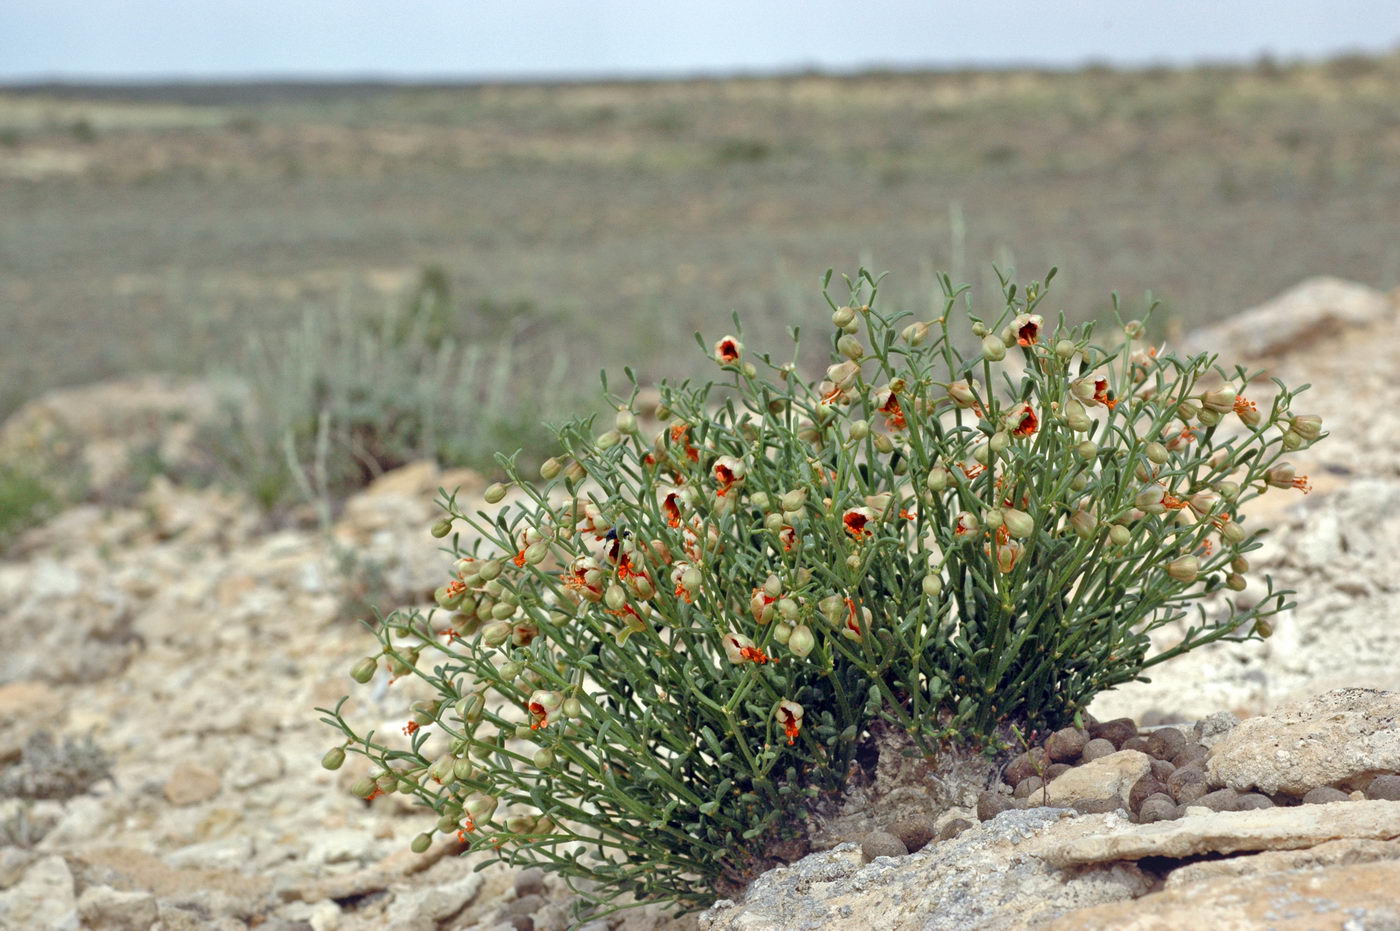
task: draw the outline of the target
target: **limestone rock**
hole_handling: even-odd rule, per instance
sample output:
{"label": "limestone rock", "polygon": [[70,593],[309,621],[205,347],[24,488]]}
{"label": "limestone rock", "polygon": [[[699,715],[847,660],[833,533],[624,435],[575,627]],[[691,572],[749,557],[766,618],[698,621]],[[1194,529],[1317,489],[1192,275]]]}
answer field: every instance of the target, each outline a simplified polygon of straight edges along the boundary
{"label": "limestone rock", "polygon": [[1310,346],[1321,338],[1338,335],[1341,331],[1383,321],[1392,311],[1391,302],[1384,293],[1364,285],[1331,277],[1320,276],[1308,279],[1263,304],[1235,315],[1215,326],[1187,335],[1185,341],[1188,351],[1212,351],[1241,362],[1278,356]]}
{"label": "limestone rock", "polygon": [[1312,931],[1319,928],[1352,929],[1391,928],[1400,926],[1400,899],[1393,893],[1400,880],[1400,859],[1381,862],[1343,865],[1256,875],[1243,882],[1239,877],[1225,877],[1164,889],[1128,902],[1104,904],[1069,913],[1044,927],[1058,931],[1079,931],[1086,928],[1111,928],[1120,931],[1145,931],[1170,928],[1194,928],[1239,931],[1266,927],[1272,931]]}
{"label": "limestone rock", "polygon": [[157,901],[152,893],[140,891],[122,891],[106,886],[90,886],[79,899],[76,905],[84,927],[98,931],[147,931],[158,921],[159,913]]}
{"label": "limestone rock", "polygon": [[171,804],[178,806],[193,805],[210,799],[217,795],[221,788],[221,778],[218,773],[196,763],[186,761],[179,764],[165,783],[163,791],[166,798]]}
{"label": "limestone rock", "polygon": [[1354,688],[1334,690],[1244,721],[1210,751],[1208,765],[1211,775],[1230,787],[1241,790],[1256,789],[1268,794],[1283,793],[1299,797],[1321,784],[1360,789],[1376,775],[1400,770],[1400,693]]}
{"label": "limestone rock", "polygon": [[74,877],[63,857],[55,855],[43,858],[30,865],[18,883],[0,894],[0,928],[32,928],[77,929],[77,907]]}
{"label": "limestone rock", "polygon": [[700,917],[700,927],[708,931],[801,931],[839,927],[868,927],[895,931],[1014,928],[1092,903],[1123,901],[1145,892],[1149,881],[1134,865],[1118,864],[1090,867],[1068,876],[1023,853],[1036,835],[1065,818],[1063,811],[1038,808],[1021,811],[1008,811],[949,840],[897,860],[880,860],[864,866],[856,844],[844,844],[759,876],[738,903],[723,899]]}
{"label": "limestone rock", "polygon": [[1135,826],[1113,815],[1104,816],[1108,822],[1092,817],[1047,833],[1026,849],[1047,862],[1062,867],[1148,857],[1187,857],[1201,854],[1306,848],[1335,839],[1393,840],[1400,837],[1400,806],[1389,802],[1365,801],[1337,805],[1280,807],[1216,813]]}
{"label": "limestone rock", "polygon": [[1046,789],[1048,805],[1067,805],[1074,801],[1112,797],[1120,799],[1126,807],[1129,795],[1135,783],[1150,772],[1151,760],[1146,754],[1133,750],[1122,750],[1072,769],[1052,781]]}
{"label": "limestone rock", "polygon": [[1400,840],[1357,840],[1345,839],[1325,842],[1313,847],[1293,850],[1264,851],[1258,853],[1190,863],[1173,870],[1166,877],[1165,886],[1170,888],[1220,877],[1249,876],[1260,873],[1338,865],[1400,859]]}

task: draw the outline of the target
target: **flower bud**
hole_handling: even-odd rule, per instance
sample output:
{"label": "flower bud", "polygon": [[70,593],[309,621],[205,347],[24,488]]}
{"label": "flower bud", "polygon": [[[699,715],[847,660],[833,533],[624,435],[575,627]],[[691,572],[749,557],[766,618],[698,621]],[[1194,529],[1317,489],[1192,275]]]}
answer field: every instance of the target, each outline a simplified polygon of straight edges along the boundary
{"label": "flower bud", "polygon": [[1199,560],[1193,555],[1186,555],[1173,560],[1167,564],[1166,571],[1170,577],[1180,582],[1187,583],[1193,582],[1197,579],[1199,572]]}
{"label": "flower bud", "polygon": [[484,560],[477,568],[477,574],[478,578],[484,581],[490,581],[495,579],[500,576],[503,570],[503,565],[501,560],[498,559]]}
{"label": "flower bud", "polygon": [[949,476],[948,470],[941,466],[934,466],[929,472],[926,478],[926,486],[930,491],[937,492],[941,492],[947,487]]}
{"label": "flower bud", "polygon": [[852,552],[846,559],[845,562],[848,568],[854,571],[860,570],[862,562],[860,555]]}
{"label": "flower bud", "polygon": [[853,361],[862,358],[865,354],[864,347],[856,337],[848,333],[839,338],[836,345],[837,351],[842,355]]}
{"label": "flower bud", "polygon": [[1216,485],[1217,492],[1226,500],[1232,501],[1237,498],[1240,488],[1237,483],[1230,481],[1222,481]]}
{"label": "flower bud", "polygon": [[564,476],[567,481],[577,483],[582,481],[587,476],[587,472],[585,468],[582,464],[575,460],[568,463],[564,469]]}
{"label": "flower bud", "polygon": [[1035,529],[1034,519],[1026,512],[1013,508],[1005,508],[1003,512],[1003,522],[1008,531],[1013,538],[1023,539],[1032,535]]}
{"label": "flower bud", "polygon": [[601,450],[607,450],[617,446],[622,442],[622,435],[616,430],[608,430],[598,436],[595,441],[597,447]]}
{"label": "flower bud", "polygon": [[532,761],[536,769],[547,769],[553,766],[556,761],[555,754],[549,748],[541,748],[534,753]]}
{"label": "flower bud", "polygon": [[484,500],[489,504],[495,504],[503,500],[507,492],[507,488],[503,483],[497,482],[489,485],[483,494]]}
{"label": "flower bud", "polygon": [[1227,385],[1205,392],[1199,397],[1203,409],[1222,414],[1230,412],[1234,409],[1237,394],[1233,386]]}
{"label": "flower bud", "polygon": [[795,489],[783,494],[780,500],[780,506],[782,511],[787,512],[799,511],[805,507],[807,499],[807,491],[804,489]]}
{"label": "flower bud", "polygon": [[1070,484],[1071,489],[1077,492],[1082,491],[1089,485],[1089,476],[1084,472],[1079,472],[1072,477]]}
{"label": "flower bud", "polygon": [[815,637],[810,628],[804,624],[800,624],[791,629],[786,646],[790,652],[799,657],[805,658],[811,653],[815,646]]}
{"label": "flower bud", "polygon": [[892,440],[887,434],[879,433],[874,436],[874,446],[878,453],[888,455],[894,451],[894,445]]}
{"label": "flower bud", "polygon": [[631,411],[626,409],[622,409],[617,412],[615,420],[615,427],[618,432],[622,434],[631,434],[636,432],[637,428],[637,422],[635,414]]}
{"label": "flower bud", "polygon": [[957,407],[964,408],[969,408],[977,404],[977,398],[969,382],[964,380],[949,383],[946,387],[947,395]]}
{"label": "flower bud", "polygon": [[793,628],[787,623],[780,623],[775,626],[773,630],[773,640],[780,645],[787,645]]}
{"label": "flower bud", "polygon": [[923,344],[926,340],[930,329],[930,324],[923,322],[916,322],[905,327],[901,333],[901,337],[910,345],[916,347]]}
{"label": "flower bud", "polygon": [[1166,490],[1160,485],[1150,485],[1138,492],[1134,500],[1135,506],[1145,510],[1151,507],[1161,505]]}
{"label": "flower bud", "polygon": [[527,563],[531,565],[538,565],[549,555],[549,544],[544,541],[539,541],[528,546],[524,553],[524,558]]}
{"label": "flower bud", "polygon": [[367,798],[375,792],[377,788],[375,780],[369,777],[362,777],[354,782],[350,788],[350,793],[361,798]]}
{"label": "flower bud", "polygon": [[799,606],[795,600],[791,598],[785,597],[778,600],[776,604],[778,615],[785,620],[790,621],[795,620],[799,614]]}
{"label": "flower bud", "polygon": [[451,533],[453,528],[453,522],[451,518],[445,517],[435,522],[430,529],[431,535],[436,538],[441,538],[445,537]]}
{"label": "flower bud", "polygon": [[483,626],[481,633],[481,642],[488,647],[499,647],[512,637],[513,626],[510,622],[503,620],[495,620]]}
{"label": "flower bud", "polygon": [[1086,432],[1092,428],[1092,421],[1083,404],[1076,400],[1070,399],[1066,402],[1064,410],[1065,422],[1069,429],[1075,432]]}
{"label": "flower bud", "polygon": [[614,582],[609,585],[605,592],[604,598],[604,602],[608,609],[615,611],[621,610],[626,603],[626,594],[624,590],[621,586]]}
{"label": "flower bud", "polygon": [[373,677],[378,667],[378,661],[376,657],[367,657],[357,662],[352,668],[349,676],[356,682],[362,684],[368,683]]}
{"label": "flower bud", "polygon": [[1166,447],[1157,442],[1151,442],[1146,445],[1144,452],[1148,460],[1155,465],[1160,465],[1165,464],[1168,460],[1170,455]]}
{"label": "flower bud", "polygon": [[1069,361],[1074,355],[1077,350],[1076,346],[1072,341],[1066,340],[1059,340],[1055,345],[1054,350],[1056,355],[1063,361]]}
{"label": "flower bud", "polygon": [[1284,450],[1291,452],[1300,449],[1306,444],[1306,439],[1291,430],[1284,434],[1281,440],[1281,445]]}
{"label": "flower bud", "polygon": [[848,360],[829,366],[826,371],[826,375],[836,389],[847,390],[853,386],[859,373],[859,367],[856,362]]}
{"label": "flower bud", "polygon": [[1202,426],[1211,427],[1218,425],[1222,419],[1222,414],[1214,410],[1207,408],[1203,408],[1198,415],[1199,422]]}
{"label": "flower bud", "polygon": [[998,431],[991,436],[987,442],[987,446],[991,454],[998,455],[1006,449],[1010,441],[1009,435],[1004,431]]}
{"label": "flower bud", "polygon": [[1213,491],[1199,491],[1189,497],[1188,502],[1191,508],[1201,515],[1207,515],[1217,508],[1221,502],[1221,496]]}
{"label": "flower bud", "polygon": [[1320,437],[1322,428],[1322,418],[1316,415],[1295,415],[1289,422],[1290,431],[1305,440],[1310,442],[1316,440]]}
{"label": "flower bud", "polygon": [[1131,320],[1126,323],[1123,328],[1125,336],[1132,340],[1140,339],[1144,335],[1145,329],[1144,324],[1139,320]]}
{"label": "flower bud", "polygon": [[472,722],[479,720],[484,709],[485,700],[484,695],[477,693],[462,697],[457,703],[455,709],[457,714],[463,721]]}
{"label": "flower bud", "polygon": [[463,805],[464,811],[478,824],[489,821],[497,808],[499,802],[494,797],[481,794],[476,794],[466,799]]}
{"label": "flower bud", "polygon": [[1198,416],[1201,411],[1200,405],[1194,401],[1187,399],[1178,404],[1176,411],[1176,416],[1184,422],[1188,422]]}
{"label": "flower bud", "polygon": [[921,585],[922,590],[925,596],[932,599],[937,599],[941,594],[943,587],[943,583],[941,577],[937,572],[931,571],[924,576]]}
{"label": "flower bud", "polygon": [[973,447],[972,453],[972,457],[974,461],[982,465],[988,465],[994,457],[988,442],[982,442]]}
{"label": "flower bud", "polygon": [[856,312],[853,307],[843,306],[834,311],[831,317],[833,325],[839,328],[844,329],[852,325],[856,319]]}
{"label": "flower bud", "polygon": [[817,604],[819,613],[827,620],[832,623],[837,623],[844,616],[846,608],[845,601],[841,596],[833,594],[826,596],[819,600]]}
{"label": "flower bud", "polygon": [[1220,529],[1220,535],[1222,539],[1229,543],[1237,545],[1245,540],[1247,536],[1247,532],[1238,522],[1230,521],[1223,524]]}
{"label": "flower bud", "polygon": [[1232,573],[1227,576],[1225,582],[1226,586],[1232,590],[1238,592],[1244,591],[1247,587],[1247,581],[1244,576],[1236,573]]}
{"label": "flower bud", "polygon": [[1250,565],[1247,559],[1242,556],[1238,556],[1231,560],[1231,568],[1234,572],[1241,573],[1249,571]]}
{"label": "flower bud", "polygon": [[540,472],[541,478],[547,481],[551,481],[559,475],[563,468],[563,466],[559,459],[552,457],[545,460],[540,467]]}
{"label": "flower bud", "polygon": [[988,335],[982,342],[982,351],[983,355],[987,360],[995,362],[1004,359],[1006,354],[1006,345],[999,337],[992,335]]}
{"label": "flower bud", "polygon": [[865,439],[870,433],[870,427],[868,421],[861,419],[852,422],[849,426],[848,431],[848,435],[852,440],[857,441]]}
{"label": "flower bud", "polygon": [[1109,539],[1112,544],[1118,546],[1126,546],[1130,541],[1131,537],[1131,533],[1127,527],[1120,524],[1116,524],[1110,527],[1109,534]]}
{"label": "flower bud", "polygon": [[1097,526],[1096,518],[1086,510],[1078,509],[1070,516],[1069,523],[1073,532],[1082,539],[1089,539],[1093,537]]}
{"label": "flower bud", "polygon": [[1253,630],[1257,635],[1264,639],[1270,638],[1274,630],[1272,623],[1264,619],[1260,619],[1255,622]]}
{"label": "flower bud", "polygon": [[564,701],[561,707],[561,711],[566,717],[576,719],[581,717],[583,712],[581,701],[575,697],[570,697]]}
{"label": "flower bud", "polygon": [[1098,453],[1098,447],[1093,441],[1085,440],[1076,445],[1076,453],[1082,458],[1088,460],[1094,459]]}
{"label": "flower bud", "polygon": [[340,747],[335,747],[325,753],[321,761],[321,766],[327,770],[338,770],[343,764],[346,757],[345,750]]}

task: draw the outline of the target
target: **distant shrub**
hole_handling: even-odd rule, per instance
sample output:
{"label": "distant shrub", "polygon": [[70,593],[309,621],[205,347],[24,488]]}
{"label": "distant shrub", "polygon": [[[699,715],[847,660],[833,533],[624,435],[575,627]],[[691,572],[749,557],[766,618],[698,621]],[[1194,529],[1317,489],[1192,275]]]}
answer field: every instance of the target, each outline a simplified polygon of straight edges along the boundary
{"label": "distant shrub", "polygon": [[23,745],[21,760],[0,772],[0,797],[28,800],[64,800],[84,794],[99,781],[110,778],[112,764],[108,755],[89,738],[79,740],[69,737],[58,743],[47,731],[39,731]]}
{"label": "distant shrub", "polygon": [[298,326],[283,332],[251,336],[239,359],[236,374],[249,393],[229,402],[223,421],[204,433],[209,460],[267,509],[275,508],[299,497],[294,471],[308,470],[319,494],[335,502],[384,472],[420,458],[448,465],[490,466],[497,448],[521,449],[523,462],[541,460],[552,437],[542,421],[572,412],[570,400],[562,395],[563,359],[522,353],[501,326],[470,340],[455,335],[447,281],[441,270],[428,270],[408,307],[374,315],[348,308],[305,313]]}
{"label": "distant shrub", "polygon": [[[500,458],[517,498],[494,515],[447,495],[435,535],[451,538],[456,563],[436,598],[441,611],[394,613],[375,630],[376,648],[350,671],[356,681],[415,675],[437,694],[413,705],[404,743],[355,729],[338,706],[320,711],[342,739],[323,760],[333,770],[357,752],[373,767],[353,788],[362,797],[400,791],[434,811],[435,823],[411,845],[422,852],[440,832],[505,861],[537,865],[590,884],[585,895],[599,912],[635,897],[697,909],[805,849],[809,813],[842,790],[880,731],[904,734],[929,757],[951,742],[993,746],[1008,726],[1051,728],[1076,719],[1095,694],[1142,677],[1151,667],[1211,642],[1263,638],[1288,599],[1265,577],[1246,598],[1247,553],[1257,546],[1239,506],[1271,489],[1308,488],[1280,457],[1322,437],[1320,419],[1291,411],[1295,393],[1283,387],[1264,411],[1243,395],[1252,373],[1220,368],[1209,354],[1180,359],[1144,345],[1142,323],[1124,323],[1100,346],[1090,326],[1047,326],[1039,311],[1046,290],[1004,283],[1004,309],[990,321],[954,317],[962,293],[944,277],[945,313],[931,322],[873,310],[878,281],[863,271],[832,311],[831,362],[820,381],[802,379],[789,356],[750,352],[732,335],[713,345],[721,380],[661,385],[656,436],[641,434],[637,386],[617,397],[614,422],[574,421],[559,432],[560,458],[545,460],[537,484],[509,457]],[[507,486],[487,488],[487,504],[505,501]]]}
{"label": "distant shrub", "polygon": [[773,155],[772,146],[764,140],[749,138],[730,138],[721,141],[714,148],[714,160],[720,164],[749,163],[763,162]]}

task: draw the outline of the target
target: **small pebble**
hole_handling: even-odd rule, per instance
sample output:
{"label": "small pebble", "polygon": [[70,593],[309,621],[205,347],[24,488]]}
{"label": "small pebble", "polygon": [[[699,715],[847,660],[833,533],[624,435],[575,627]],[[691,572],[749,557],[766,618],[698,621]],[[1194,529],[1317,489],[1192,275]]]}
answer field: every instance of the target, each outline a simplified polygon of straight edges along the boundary
{"label": "small pebble", "polygon": [[1158,793],[1150,796],[1143,801],[1137,816],[1137,822],[1143,824],[1167,820],[1174,820],[1180,817],[1180,810],[1170,796]]}
{"label": "small pebble", "polygon": [[1172,760],[1173,765],[1179,768],[1190,765],[1198,761],[1203,762],[1208,752],[1206,748],[1196,743],[1188,743]]}
{"label": "small pebble", "polygon": [[881,856],[893,857],[906,856],[909,851],[898,837],[886,831],[874,831],[865,835],[861,843],[861,848],[864,861],[868,863]]}
{"label": "small pebble", "polygon": [[1237,810],[1240,793],[1231,788],[1224,788],[1202,795],[1194,803],[1217,812]]}
{"label": "small pebble", "polygon": [[1050,760],[1055,763],[1068,763],[1078,759],[1089,739],[1088,734],[1084,731],[1077,728],[1069,727],[1054,732],[1047,739],[1044,746]]}
{"label": "small pebble", "polygon": [[535,931],[535,922],[532,915],[514,915],[510,920],[513,931]]}
{"label": "small pebble", "polygon": [[1197,721],[1193,728],[1193,736],[1197,742],[1209,747],[1222,738],[1239,724],[1239,718],[1231,712],[1221,711],[1210,715]]}
{"label": "small pebble", "polygon": [[1044,785],[1044,781],[1041,777],[1033,775],[1018,782],[1013,792],[1013,798],[1020,799],[1024,799],[1028,798],[1035,792],[1039,791]]}
{"label": "small pebble", "polygon": [[1164,727],[1153,731],[1148,737],[1150,755],[1161,760],[1170,760],[1187,748],[1189,741],[1185,734],[1175,727]]}
{"label": "small pebble", "polygon": [[1174,796],[1182,806],[1195,804],[1211,790],[1205,781],[1183,784]]}
{"label": "small pebble", "polygon": [[1032,748],[1031,750],[1018,755],[1009,762],[1004,772],[1003,779],[1008,786],[1015,786],[1028,777],[1037,775],[1049,765],[1049,761],[1043,748]]}
{"label": "small pebble", "polygon": [[979,821],[986,821],[992,819],[998,814],[1014,807],[1010,796],[991,791],[984,791],[978,796],[976,810]]}
{"label": "small pebble", "polygon": [[1047,783],[1052,781],[1060,775],[1068,771],[1074,767],[1067,763],[1055,763],[1048,767],[1045,772],[1045,779]]}
{"label": "small pebble", "polygon": [[1174,770],[1164,781],[1168,791],[1179,803],[1182,798],[1182,792],[1187,786],[1197,785],[1201,786],[1203,795],[1205,790],[1206,777],[1203,771],[1194,767],[1185,767]]}
{"label": "small pebble", "polygon": [[1151,756],[1149,750],[1151,745],[1149,738],[1139,736],[1135,736],[1124,741],[1119,749],[1124,750],[1134,750],[1145,754]]}
{"label": "small pebble", "polygon": [[1400,801],[1400,775],[1387,774],[1375,777],[1366,788],[1365,793],[1367,799],[1376,800],[1383,800]]}
{"label": "small pebble", "polygon": [[1096,738],[1088,741],[1081,755],[1082,761],[1086,763],[1112,754],[1118,750],[1108,738]]}
{"label": "small pebble", "polygon": [[1240,795],[1237,801],[1235,810],[1245,811],[1246,810],[1270,808],[1275,807],[1275,803],[1267,796],[1260,793],[1246,793]]}
{"label": "small pebble", "polygon": [[532,893],[518,898],[506,905],[506,915],[513,916],[528,915],[532,916],[547,903],[542,895]]}
{"label": "small pebble", "polygon": [[1168,761],[1160,758],[1151,760],[1151,774],[1164,783],[1175,769],[1174,765]]}
{"label": "small pebble", "polygon": [[1090,738],[1102,738],[1111,742],[1116,749],[1120,749],[1125,741],[1137,736],[1137,726],[1130,718],[1117,718],[1090,726],[1089,734]]}
{"label": "small pebble", "polygon": [[936,835],[936,829],[935,822],[926,815],[916,815],[901,819],[889,825],[888,832],[898,838],[904,845],[908,852],[912,853],[924,848]]}
{"label": "small pebble", "polygon": [[1326,804],[1334,802],[1343,802],[1352,800],[1347,793],[1330,786],[1320,786],[1310,790],[1302,796],[1302,804]]}
{"label": "small pebble", "polygon": [[531,895],[543,893],[545,872],[539,867],[531,867],[517,873],[514,882],[514,889],[517,897],[521,898]]}
{"label": "small pebble", "polygon": [[957,836],[974,825],[967,820],[962,818],[955,818],[945,823],[941,828],[938,835],[940,840],[947,840]]}
{"label": "small pebble", "polygon": [[1161,780],[1149,773],[1139,778],[1131,788],[1128,798],[1129,811],[1138,812],[1145,799],[1153,795],[1161,794],[1169,795],[1167,787]]}

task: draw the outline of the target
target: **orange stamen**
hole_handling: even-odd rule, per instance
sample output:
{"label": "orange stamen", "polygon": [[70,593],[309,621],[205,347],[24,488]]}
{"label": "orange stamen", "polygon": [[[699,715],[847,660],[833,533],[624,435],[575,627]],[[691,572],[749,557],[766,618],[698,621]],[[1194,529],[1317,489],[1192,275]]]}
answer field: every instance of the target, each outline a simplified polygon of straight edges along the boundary
{"label": "orange stamen", "polygon": [[1234,399],[1233,409],[1236,414],[1243,416],[1249,413],[1257,411],[1257,405],[1242,396],[1238,395]]}

